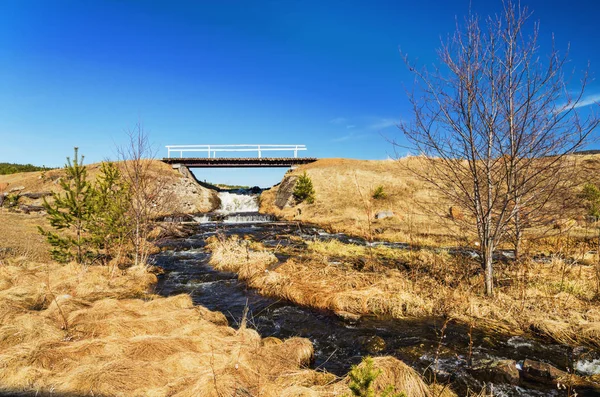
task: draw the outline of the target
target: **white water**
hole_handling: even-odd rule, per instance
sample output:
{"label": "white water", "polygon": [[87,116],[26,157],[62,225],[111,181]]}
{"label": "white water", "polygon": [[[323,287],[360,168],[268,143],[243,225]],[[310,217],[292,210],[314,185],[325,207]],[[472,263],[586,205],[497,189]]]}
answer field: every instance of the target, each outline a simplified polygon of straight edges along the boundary
{"label": "white water", "polygon": [[574,367],[576,371],[586,376],[600,374],[600,358],[595,360],[581,360],[576,363]]}
{"label": "white water", "polygon": [[211,222],[211,217],[205,214],[203,215],[194,217],[193,219],[197,222],[200,223],[206,223]]}
{"label": "white water", "polygon": [[273,216],[258,213],[259,208],[258,199],[259,195],[240,194],[228,192],[219,192],[218,195],[221,201],[221,206],[215,212],[194,217],[195,221],[199,223],[208,223],[221,222],[227,224],[254,223],[271,222],[275,220]]}
{"label": "white water", "polygon": [[258,196],[250,195],[246,195],[227,192],[219,192],[218,195],[221,200],[221,207],[215,212],[222,214],[227,214],[239,212],[258,212],[259,208],[258,201]]}
{"label": "white water", "polygon": [[228,224],[255,223],[271,222],[275,220],[273,216],[265,214],[251,213],[242,213],[238,214],[234,214],[228,215],[223,219],[223,223]]}

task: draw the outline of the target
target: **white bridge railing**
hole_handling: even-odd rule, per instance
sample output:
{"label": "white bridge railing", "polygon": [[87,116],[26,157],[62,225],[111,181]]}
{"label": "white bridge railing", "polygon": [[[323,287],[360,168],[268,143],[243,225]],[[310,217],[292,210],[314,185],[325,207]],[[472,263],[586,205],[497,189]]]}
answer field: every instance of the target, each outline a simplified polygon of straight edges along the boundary
{"label": "white bridge railing", "polygon": [[272,145],[268,144],[264,145],[244,144],[235,144],[233,145],[167,145],[168,157],[171,158],[172,153],[176,154],[178,153],[180,158],[183,158],[183,153],[188,152],[203,152],[207,154],[207,158],[215,158],[218,152],[257,152],[258,158],[262,158],[262,153],[272,151],[294,151],[294,158],[298,158],[298,151],[308,150],[305,145]]}

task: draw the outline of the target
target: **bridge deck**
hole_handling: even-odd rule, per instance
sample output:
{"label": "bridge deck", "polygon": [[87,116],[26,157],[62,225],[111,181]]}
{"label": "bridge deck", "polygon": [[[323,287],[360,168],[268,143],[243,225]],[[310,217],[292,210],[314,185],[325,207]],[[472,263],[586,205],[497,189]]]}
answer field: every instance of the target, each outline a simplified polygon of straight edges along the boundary
{"label": "bridge deck", "polygon": [[163,158],[162,161],[168,164],[180,164],[194,168],[207,168],[211,167],[230,168],[259,167],[290,167],[295,165],[299,165],[311,163],[317,160],[316,158],[178,158],[170,157],[168,158]]}

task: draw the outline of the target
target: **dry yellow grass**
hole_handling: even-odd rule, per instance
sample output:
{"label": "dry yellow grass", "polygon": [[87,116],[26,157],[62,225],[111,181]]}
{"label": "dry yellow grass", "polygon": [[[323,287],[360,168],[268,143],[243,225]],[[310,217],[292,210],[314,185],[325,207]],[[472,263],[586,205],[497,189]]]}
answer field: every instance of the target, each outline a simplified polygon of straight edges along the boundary
{"label": "dry yellow grass", "polygon": [[[300,175],[305,171],[312,180],[316,194],[315,203],[310,205],[303,203],[294,207],[279,209],[275,204],[278,186],[264,192],[261,196],[261,212],[268,212],[286,219],[318,224],[333,231],[365,236],[369,233],[368,214],[370,215],[373,234],[378,239],[398,241],[411,241],[422,244],[432,244],[438,241],[454,241],[452,223],[436,215],[442,215],[448,212],[449,204],[445,203],[439,194],[432,190],[405,170],[396,160],[373,161],[342,159],[322,159],[294,170],[290,175]],[[394,211],[394,217],[378,220],[373,219],[376,212],[387,210]],[[377,186],[383,186],[386,198],[375,200],[370,198]],[[420,162],[418,157],[403,160],[404,161]],[[363,198],[370,202],[366,206]]]}
{"label": "dry yellow grass", "polygon": [[[531,331],[559,342],[569,344],[585,344],[600,348],[600,313],[595,294],[596,273],[593,266],[571,266],[557,259],[549,263],[528,262],[524,268],[503,267],[497,270],[502,283],[497,289],[496,297],[492,299],[481,296],[482,275],[476,273],[479,264],[465,258],[452,256],[443,251],[436,253],[425,249],[413,251],[376,247],[368,254],[368,248],[336,242],[309,242],[307,251],[294,253],[295,257],[271,269],[269,264],[276,262],[274,255],[247,241],[234,238],[229,240],[213,239],[209,246],[213,253],[211,262],[216,268],[238,273],[250,286],[267,295],[287,299],[302,305],[362,315],[366,314],[387,315],[397,318],[412,317],[447,316],[468,324],[500,332],[515,334]],[[358,258],[367,258],[370,254],[374,257],[375,272],[368,269],[357,270],[352,263]],[[389,268],[383,263],[403,262],[408,268]]]}
{"label": "dry yellow grass", "polygon": [[[230,328],[223,314],[194,305],[187,294],[166,298],[149,295],[147,291],[157,278],[144,267],[134,267],[123,271],[105,267],[33,262],[23,256],[5,257],[0,262],[0,393],[30,392],[39,395],[167,396],[205,396],[258,395],[270,397],[289,396],[335,396],[347,392],[347,380],[306,368],[313,356],[313,345],[305,338],[292,338],[282,341],[275,338],[262,339],[256,332],[243,326],[238,329]],[[269,262],[270,254],[254,253],[243,248],[234,255],[245,255],[254,266],[238,267],[238,271],[247,271],[247,277],[253,277],[252,269],[260,264]],[[393,366],[382,362],[386,382],[394,382],[399,371],[407,371],[403,363],[395,362]],[[402,379],[402,385],[422,384],[420,376],[411,370]],[[410,394],[418,397],[430,395],[428,386],[424,384],[423,394]]]}
{"label": "dry yellow grass", "polygon": [[[21,259],[5,259],[0,266],[0,319],[0,391],[33,391],[42,393],[65,393],[124,396],[171,395],[232,395],[234,391],[244,387],[253,395],[267,383],[275,390],[273,396],[282,390],[273,379],[295,371],[308,363],[312,356],[312,345],[307,339],[292,338],[279,344],[262,345],[260,336],[254,330],[229,328],[223,315],[192,304],[191,298],[185,294],[164,299],[148,295],[144,292],[157,279],[144,268],[131,268],[122,273],[110,274],[107,268],[34,263]],[[133,298],[145,296],[146,300]]]}
{"label": "dry yellow grass", "polygon": [[[242,393],[265,396],[334,396],[347,391],[347,380],[306,369],[313,355],[313,346],[307,339],[293,338],[282,341],[270,339],[262,340],[256,332],[243,326],[237,330],[228,327],[224,315],[193,305],[190,296],[182,295],[166,298],[147,296],[146,300],[130,298],[149,286],[156,279],[142,268],[131,269],[123,274],[111,275],[103,268],[50,265],[42,265],[11,259],[0,266],[0,280],[7,280],[0,292],[1,311],[0,342],[0,392],[34,392],[40,395],[65,394],[120,396],[226,396]],[[430,389],[413,370],[395,359],[376,359],[377,366],[383,370],[381,381],[407,391],[409,396],[431,396]],[[107,298],[99,296],[96,286],[103,286]]]}
{"label": "dry yellow grass", "polygon": [[[393,160],[371,161],[343,159],[322,159],[310,164],[301,166],[287,174],[285,178],[294,177],[306,172],[313,182],[315,193],[315,204],[302,203],[281,209],[275,205],[281,184],[261,194],[261,212],[270,213],[288,220],[300,221],[318,225],[329,230],[379,240],[400,241],[422,246],[472,245],[476,240],[475,227],[468,227],[468,222],[456,222],[450,219],[450,207],[454,208],[455,216],[467,221],[469,216],[445,198],[443,194],[411,173],[408,168],[416,169],[428,167],[428,162],[417,156]],[[525,242],[536,248],[540,247],[539,236],[561,235],[567,228],[571,234],[585,236],[585,205],[578,197],[581,188],[585,182],[599,183],[600,155],[570,156],[578,170],[573,176],[570,172],[567,177],[575,181],[574,190],[563,191],[544,206],[546,215],[537,220],[535,229],[526,231]],[[382,219],[374,219],[375,214],[380,211],[393,211],[394,217]],[[372,193],[381,185],[386,196],[382,199],[372,199]],[[550,241],[544,241],[544,247],[551,251],[555,248]]]}
{"label": "dry yellow grass", "polygon": [[51,259],[44,238],[38,231],[36,227],[40,226],[47,227],[47,222],[44,216],[37,214],[23,214],[8,212],[8,210],[0,208],[0,260],[5,256],[24,256],[32,260],[36,260],[41,262]]}

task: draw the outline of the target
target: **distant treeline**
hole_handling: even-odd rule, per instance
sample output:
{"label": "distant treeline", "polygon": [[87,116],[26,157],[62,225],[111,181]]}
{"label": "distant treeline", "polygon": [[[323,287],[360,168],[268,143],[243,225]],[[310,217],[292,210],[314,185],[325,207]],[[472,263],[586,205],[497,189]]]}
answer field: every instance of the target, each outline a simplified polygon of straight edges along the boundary
{"label": "distant treeline", "polygon": [[573,153],[576,155],[587,155],[596,154],[600,154],[600,150],[583,150],[581,151],[577,151]]}
{"label": "distant treeline", "polygon": [[31,164],[22,164],[4,163],[0,163],[0,175],[4,175],[17,173],[22,172],[30,172],[48,170],[53,168],[41,166],[35,166]]}

